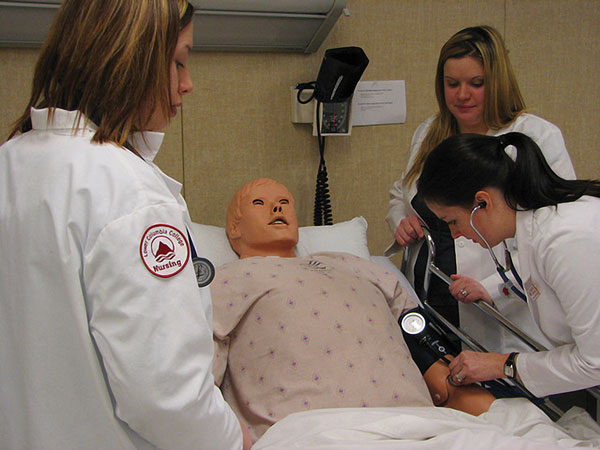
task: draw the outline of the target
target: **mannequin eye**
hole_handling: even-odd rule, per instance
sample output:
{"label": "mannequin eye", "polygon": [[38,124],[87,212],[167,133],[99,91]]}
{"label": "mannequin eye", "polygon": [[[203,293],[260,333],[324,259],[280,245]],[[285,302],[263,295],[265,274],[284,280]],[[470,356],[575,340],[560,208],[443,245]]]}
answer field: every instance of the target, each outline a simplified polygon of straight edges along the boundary
{"label": "mannequin eye", "polygon": [[259,199],[254,199],[252,202],[253,205],[264,205],[264,204],[263,200]]}
{"label": "mannequin eye", "polygon": [[289,204],[289,200],[287,199],[283,199],[279,201],[281,202],[279,203],[284,204]]}

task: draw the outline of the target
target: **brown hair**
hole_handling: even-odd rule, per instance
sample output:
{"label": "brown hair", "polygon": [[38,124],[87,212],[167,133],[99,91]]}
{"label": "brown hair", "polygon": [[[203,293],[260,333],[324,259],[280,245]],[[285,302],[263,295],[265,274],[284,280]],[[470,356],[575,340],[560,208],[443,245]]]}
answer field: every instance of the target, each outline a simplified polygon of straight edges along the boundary
{"label": "brown hair", "polygon": [[23,115],[16,121],[10,136],[31,130],[30,108],[50,108],[49,121],[55,108],[78,111],[79,119],[90,120],[99,126],[92,140],[99,142],[113,142],[123,146],[131,132],[141,131],[148,120],[149,112],[161,107],[168,118],[169,98],[169,66],[176,47],[179,31],[191,21],[194,8],[185,0],[64,0],[52,24],[35,69],[31,97]]}
{"label": "brown hair", "polygon": [[421,145],[414,163],[405,176],[404,183],[408,184],[414,181],[422,171],[425,160],[429,153],[440,143],[445,139],[459,133],[458,123],[448,108],[445,100],[444,85],[444,66],[447,60],[451,58],[474,57],[481,61],[484,69],[484,80],[485,98],[483,119],[488,129],[500,129],[508,125],[524,112],[526,107],[510,62],[507,49],[499,32],[491,26],[484,25],[466,28],[458,32],[449,39],[441,49],[436,70],[435,89],[439,111]]}

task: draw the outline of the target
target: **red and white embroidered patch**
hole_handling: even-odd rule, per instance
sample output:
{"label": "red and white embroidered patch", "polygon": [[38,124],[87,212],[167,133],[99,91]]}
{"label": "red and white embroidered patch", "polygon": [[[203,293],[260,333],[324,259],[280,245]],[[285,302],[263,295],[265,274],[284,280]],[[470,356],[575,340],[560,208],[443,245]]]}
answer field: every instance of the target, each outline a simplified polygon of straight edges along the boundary
{"label": "red and white embroidered patch", "polygon": [[183,233],[177,229],[169,225],[163,224],[158,224],[150,227],[144,232],[140,244],[140,253],[142,261],[148,270],[155,275],[160,277],[167,278],[175,275],[185,268],[190,256],[190,249],[189,244]]}

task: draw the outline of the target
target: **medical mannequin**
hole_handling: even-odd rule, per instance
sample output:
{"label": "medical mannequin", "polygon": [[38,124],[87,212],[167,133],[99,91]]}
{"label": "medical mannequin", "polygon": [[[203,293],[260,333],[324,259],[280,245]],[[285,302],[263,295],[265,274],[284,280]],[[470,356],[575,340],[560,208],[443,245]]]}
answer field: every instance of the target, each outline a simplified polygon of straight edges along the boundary
{"label": "medical mannequin", "polygon": [[[225,398],[244,422],[249,424],[254,440],[272,424],[293,412],[316,408],[374,406],[431,406],[435,404],[462,408],[476,415],[487,410],[494,398],[480,388],[466,389],[452,387],[447,380],[449,372],[447,365],[438,362],[426,377],[431,395],[408,351],[397,322],[399,315],[417,305],[403,289],[396,277],[370,261],[345,253],[318,253],[303,258],[295,257],[295,247],[298,240],[298,225],[293,198],[286,187],[271,179],[258,179],[247,183],[237,191],[228,209],[226,230],[232,246],[241,259],[220,267],[212,285],[215,343],[215,378],[223,390]],[[458,395],[458,391],[466,393],[462,403]]]}
{"label": "medical mannequin", "polygon": [[0,272],[0,447],[4,450],[37,449],[242,449],[244,429],[216,386],[210,369],[213,357],[210,288],[199,288],[190,256],[192,247],[187,229],[191,222],[180,184],[166,175],[152,162],[161,145],[163,130],[193,86],[186,63],[193,44],[193,8],[186,0],[62,0],[36,66],[29,105],[18,120],[9,140],[0,147],[0,254],[7,263]]}
{"label": "medical mannequin", "polygon": [[[436,70],[435,89],[439,112],[422,123],[416,130],[412,139],[408,165],[400,180],[396,181],[390,191],[390,199],[386,220],[395,238],[394,245],[396,249],[423,241],[422,225],[425,219],[436,244],[436,265],[447,273],[463,277],[463,284],[470,284],[465,290],[471,298],[482,294],[477,290],[479,283],[469,283],[467,278],[479,281],[492,297],[498,309],[539,342],[546,342],[526,313],[526,307],[522,301],[504,287],[503,281],[496,272],[487,252],[465,239],[452,240],[445,223],[439,222],[416,195],[416,181],[422,169],[425,158],[432,149],[447,137],[466,132],[493,135],[514,131],[525,133],[537,142],[549,164],[557,174],[568,179],[575,178],[575,173],[559,127],[525,111],[525,105],[502,38],[498,31],[488,26],[478,26],[463,29],[450,38],[441,49]],[[502,350],[506,348],[527,348],[499,325],[476,308],[461,305],[450,295],[446,283],[432,276],[428,302],[453,323],[461,328],[488,350]],[[424,271],[424,247],[421,251],[415,272],[417,294],[421,285]],[[503,259],[503,248],[497,248],[498,257]]]}
{"label": "medical mannequin", "polygon": [[[448,138],[429,154],[417,184],[419,193],[432,211],[448,224],[454,238],[462,236],[485,248],[501,245],[503,240],[513,238],[517,240],[520,278],[531,316],[552,345],[551,350],[534,353],[479,353],[464,350],[449,365],[454,381],[465,384],[504,377],[520,379],[529,391],[538,397],[586,388],[600,384],[600,327],[597,322],[600,314],[598,265],[600,260],[600,180],[565,180],[552,171],[540,149],[532,139],[521,133],[513,132],[496,137],[468,133]],[[466,302],[475,300],[459,293],[467,288],[463,280],[458,279],[449,287],[452,293]],[[484,293],[482,299],[491,303],[491,296]]]}

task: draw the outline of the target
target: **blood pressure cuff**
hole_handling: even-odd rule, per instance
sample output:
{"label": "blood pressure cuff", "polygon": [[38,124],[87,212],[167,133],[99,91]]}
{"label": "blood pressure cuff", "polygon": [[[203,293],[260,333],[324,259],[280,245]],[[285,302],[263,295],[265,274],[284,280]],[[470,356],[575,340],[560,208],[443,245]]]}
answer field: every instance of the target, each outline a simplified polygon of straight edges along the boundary
{"label": "blood pressure cuff", "polygon": [[363,50],[359,47],[343,47],[326,50],[316,81],[315,96],[320,102],[341,102],[353,95],[355,88],[368,64],[369,60]]}
{"label": "blood pressure cuff", "polygon": [[[441,358],[441,354],[448,354],[449,346],[444,338],[432,327],[427,323],[422,333],[416,334],[411,334],[402,329],[403,335],[412,357],[422,374],[424,374],[430,366]],[[400,324],[404,316],[412,312],[420,313],[428,321],[428,316],[422,308],[418,307],[408,311],[399,319]],[[436,353],[427,342],[432,343],[434,348],[441,349],[441,353]]]}

